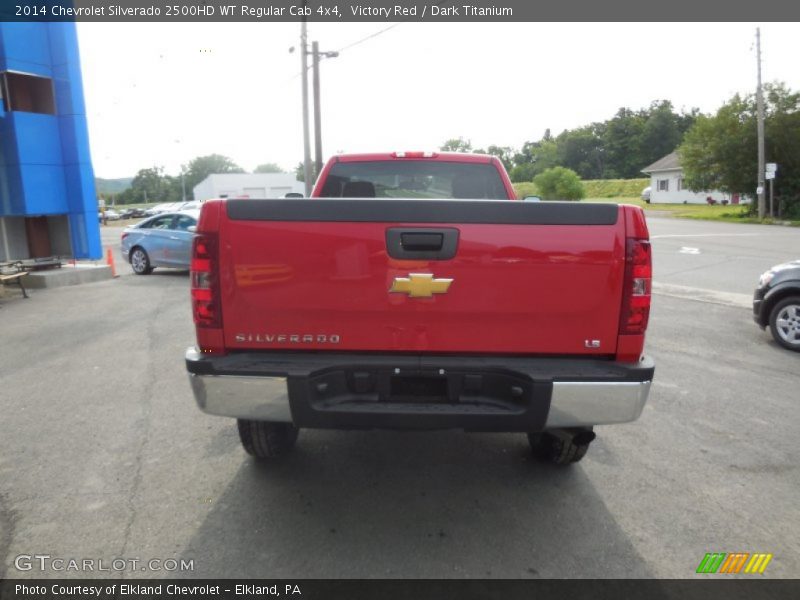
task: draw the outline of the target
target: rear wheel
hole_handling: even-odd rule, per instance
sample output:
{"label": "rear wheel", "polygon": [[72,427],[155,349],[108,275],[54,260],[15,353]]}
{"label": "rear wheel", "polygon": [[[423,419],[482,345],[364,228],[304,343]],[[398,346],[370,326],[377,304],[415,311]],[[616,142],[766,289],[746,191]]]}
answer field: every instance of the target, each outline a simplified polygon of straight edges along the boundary
{"label": "rear wheel", "polygon": [[150,274],[152,272],[153,268],[150,263],[149,258],[145,250],[140,247],[135,247],[130,254],[130,264],[135,274],[142,275]]}
{"label": "rear wheel", "polygon": [[528,433],[528,439],[533,455],[548,462],[559,465],[569,465],[580,461],[585,455],[591,442],[596,438],[591,428],[575,430],[561,430],[536,433]]}
{"label": "rear wheel", "polygon": [[800,351],[800,296],[792,296],[782,300],[775,305],[770,313],[769,322],[771,332],[776,342],[785,348],[796,351]]}
{"label": "rear wheel", "polygon": [[243,447],[251,455],[259,459],[275,458],[287,454],[294,446],[300,430],[291,423],[258,421],[238,419],[237,422],[240,439]]}

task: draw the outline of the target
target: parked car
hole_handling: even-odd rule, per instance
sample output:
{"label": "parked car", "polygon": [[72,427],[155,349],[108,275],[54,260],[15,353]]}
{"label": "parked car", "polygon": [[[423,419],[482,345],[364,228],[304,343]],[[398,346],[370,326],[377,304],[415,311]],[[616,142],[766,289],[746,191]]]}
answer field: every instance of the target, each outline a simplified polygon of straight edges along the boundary
{"label": "parked car", "polygon": [[111,221],[119,220],[121,217],[120,213],[111,208],[103,210],[98,211],[98,220],[102,223],[104,219]]}
{"label": "parked car", "polygon": [[145,210],[140,208],[129,208],[122,211],[120,215],[122,219],[139,218],[143,217],[148,216]]}
{"label": "parked car", "polygon": [[790,262],[774,266],[761,275],[753,300],[753,316],[756,323],[763,329],[769,328],[773,337],[778,344],[785,348],[796,351],[800,351],[800,259]]}
{"label": "parked car", "polygon": [[651,187],[648,186],[642,190],[641,197],[641,199],[645,202],[649,204],[650,203],[651,195]]}
{"label": "parked car", "polygon": [[167,212],[174,212],[179,210],[183,202],[175,202],[171,203],[163,203],[159,204],[147,209],[145,212],[148,216],[153,216],[159,214]]}
{"label": "parked car", "polygon": [[121,251],[126,260],[130,263],[135,274],[142,275],[149,274],[157,267],[189,268],[190,258],[193,237],[200,211],[190,210],[156,215],[124,229],[121,238]]}
{"label": "parked car", "polygon": [[183,211],[190,210],[199,210],[202,206],[202,201],[198,200],[190,201],[180,203],[180,205],[177,210]]}

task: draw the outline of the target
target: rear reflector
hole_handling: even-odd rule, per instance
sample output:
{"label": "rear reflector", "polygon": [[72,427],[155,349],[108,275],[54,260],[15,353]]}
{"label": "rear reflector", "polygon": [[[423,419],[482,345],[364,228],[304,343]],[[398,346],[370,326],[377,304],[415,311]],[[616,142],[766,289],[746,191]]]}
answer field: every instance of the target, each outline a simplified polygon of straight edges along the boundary
{"label": "rear reflector", "polygon": [[652,262],[650,241],[637,239],[628,239],[626,243],[626,260],[622,307],[620,319],[619,335],[629,335],[644,334],[648,324],[651,301]]}

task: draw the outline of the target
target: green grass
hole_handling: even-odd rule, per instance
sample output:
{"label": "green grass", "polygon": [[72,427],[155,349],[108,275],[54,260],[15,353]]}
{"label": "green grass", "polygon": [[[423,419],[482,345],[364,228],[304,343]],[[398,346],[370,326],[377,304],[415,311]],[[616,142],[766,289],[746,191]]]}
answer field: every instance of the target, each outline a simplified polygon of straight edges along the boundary
{"label": "green grass", "polygon": [[[585,192],[587,198],[603,200],[617,200],[620,198],[639,198],[643,189],[649,185],[650,180],[645,178],[636,179],[582,180]],[[513,183],[518,197],[522,198],[528,195],[539,195],[536,188],[535,184],[531,182]]]}
{"label": "green grass", "polygon": [[648,212],[659,213],[668,212],[673,217],[690,219],[719,221],[740,223],[783,224],[789,223],[794,226],[800,226],[800,221],[794,220],[774,219],[766,218],[762,220],[749,214],[747,206],[743,206],[695,204],[647,204],[638,197],[618,197],[614,198],[587,198],[582,202],[608,202],[630,204],[638,206]]}
{"label": "green grass", "polygon": [[650,185],[650,178],[641,178],[639,179],[618,179],[596,180],[582,180],[585,192],[586,198],[598,198],[611,199],[623,197],[639,198],[643,189]]}
{"label": "green grass", "polygon": [[536,186],[533,182],[522,182],[518,183],[514,183],[513,186],[516,192],[518,198],[522,199],[527,196],[539,195]]}

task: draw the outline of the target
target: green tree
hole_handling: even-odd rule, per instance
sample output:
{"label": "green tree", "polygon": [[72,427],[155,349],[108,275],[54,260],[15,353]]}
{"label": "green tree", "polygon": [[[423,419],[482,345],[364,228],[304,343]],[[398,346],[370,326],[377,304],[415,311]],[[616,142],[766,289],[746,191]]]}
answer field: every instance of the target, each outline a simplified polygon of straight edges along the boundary
{"label": "green tree", "polygon": [[441,151],[450,152],[472,152],[472,145],[470,140],[465,140],[461,137],[457,138],[452,138],[447,140],[440,148]]}
{"label": "green tree", "polygon": [[596,179],[603,178],[606,171],[604,139],[605,126],[601,123],[596,123],[576,130],[562,132],[555,140],[557,150],[555,160],[557,165],[563,166],[576,172],[584,179]]}
{"label": "green tree", "polygon": [[205,156],[197,157],[191,161],[184,167],[185,175],[184,174],[187,193],[188,196],[195,186],[211,174],[228,173],[242,173],[246,172],[229,158],[218,154],[212,154]]}
{"label": "green tree", "polygon": [[[164,178],[164,202],[175,202],[182,201],[184,196],[182,183],[180,175],[176,176],[165,175]],[[191,195],[192,190],[187,187],[186,190],[186,199],[188,200]]]}
{"label": "green tree", "polygon": [[[304,182],[304,162],[299,162],[294,171],[297,181]],[[310,166],[310,171],[312,182],[312,186],[316,179],[318,174],[316,172],[316,165],[312,159]]]}
{"label": "green tree", "polygon": [[544,200],[581,200],[585,195],[583,185],[580,178],[577,173],[564,167],[555,167],[542,172],[536,176],[533,181]]}
{"label": "green tree", "polygon": [[[700,115],[687,133],[678,151],[687,187],[696,191],[716,189],[731,193],[755,194],[758,167],[757,148],[756,103],[753,93],[743,97],[737,94],[710,116]],[[765,137],[766,159],[779,165],[774,185],[775,195],[783,205],[786,216],[800,216],[800,93],[790,91],[783,83],[765,84]],[[755,212],[756,207],[754,202],[750,209]]]}
{"label": "green tree", "polygon": [[284,173],[283,169],[275,163],[266,163],[257,166],[252,173]]}
{"label": "green tree", "polygon": [[[607,122],[603,139],[603,147],[605,164],[602,177],[609,178],[633,178],[639,175],[639,171],[647,164],[640,155],[642,133],[643,133],[646,121],[646,117],[642,111],[636,112],[628,108],[620,108],[614,117]],[[670,152],[675,148],[674,144],[664,155]]]}
{"label": "green tree", "polygon": [[504,146],[490,145],[485,152],[480,152],[476,151],[476,153],[483,153],[495,156],[501,160],[507,172],[511,170],[513,166],[513,162],[514,150],[510,147]]}
{"label": "green tree", "polygon": [[641,175],[638,171],[645,166],[652,163],[674,151],[681,141],[685,130],[680,116],[674,112],[672,104],[665,100],[660,102],[654,102],[647,114],[638,140],[637,163],[634,167],[639,169],[630,177]]}
{"label": "green tree", "polygon": [[155,166],[150,168],[140,169],[132,180],[130,188],[121,194],[119,199],[120,203],[165,202],[164,198],[167,188],[163,172],[163,167]]}
{"label": "green tree", "polygon": [[536,164],[533,162],[526,162],[528,163],[519,164],[515,166],[510,170],[509,175],[512,182],[516,183],[527,182],[531,182],[537,173],[536,168]]}

